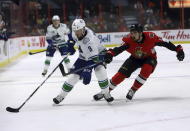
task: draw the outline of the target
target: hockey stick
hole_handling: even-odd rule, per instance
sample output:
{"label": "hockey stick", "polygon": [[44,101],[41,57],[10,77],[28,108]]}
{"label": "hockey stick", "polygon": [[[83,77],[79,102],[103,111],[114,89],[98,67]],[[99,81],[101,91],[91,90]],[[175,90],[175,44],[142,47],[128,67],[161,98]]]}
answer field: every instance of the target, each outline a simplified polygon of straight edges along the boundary
{"label": "hockey stick", "polygon": [[17,108],[8,107],[5,109],[9,112],[13,112],[15,113],[19,112],[19,111],[25,104],[35,93],[46,81],[55,71],[59,66],[65,59],[65,58],[62,60],[61,61],[54,69],[47,77],[42,83],[38,86],[28,98]]}
{"label": "hockey stick", "polygon": [[59,68],[61,72],[61,73],[64,77],[65,72],[66,74],[64,67],[62,63],[59,65]]}
{"label": "hockey stick", "polygon": [[102,62],[95,63],[91,65],[85,66],[81,68],[74,70],[69,71],[71,72],[65,73],[65,72],[61,74],[64,76],[65,76],[76,73],[83,70],[87,68],[90,68],[95,66],[103,62],[101,61]]}
{"label": "hockey stick", "polygon": [[44,51],[34,52],[29,52],[29,55],[32,55],[44,52],[47,50],[42,50]]}

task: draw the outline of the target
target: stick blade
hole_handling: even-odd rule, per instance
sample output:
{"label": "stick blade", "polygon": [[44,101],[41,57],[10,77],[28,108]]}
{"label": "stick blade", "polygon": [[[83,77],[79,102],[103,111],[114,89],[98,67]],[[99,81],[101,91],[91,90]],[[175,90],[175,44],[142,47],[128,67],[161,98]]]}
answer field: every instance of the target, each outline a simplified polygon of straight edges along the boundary
{"label": "stick blade", "polygon": [[18,108],[14,108],[8,107],[5,109],[9,112],[13,112],[15,113],[19,112],[19,109]]}
{"label": "stick blade", "polygon": [[31,52],[29,52],[29,55],[33,55],[33,53]]}

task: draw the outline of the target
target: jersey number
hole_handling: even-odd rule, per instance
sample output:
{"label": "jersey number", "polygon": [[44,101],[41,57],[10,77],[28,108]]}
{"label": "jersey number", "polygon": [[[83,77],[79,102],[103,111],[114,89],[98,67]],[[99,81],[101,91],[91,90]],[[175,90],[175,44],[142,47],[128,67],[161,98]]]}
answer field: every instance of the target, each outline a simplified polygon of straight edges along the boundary
{"label": "jersey number", "polygon": [[[91,47],[89,45],[88,47],[89,51],[92,52],[93,51]],[[82,53],[83,53],[83,52],[80,46],[79,47],[79,52]]]}

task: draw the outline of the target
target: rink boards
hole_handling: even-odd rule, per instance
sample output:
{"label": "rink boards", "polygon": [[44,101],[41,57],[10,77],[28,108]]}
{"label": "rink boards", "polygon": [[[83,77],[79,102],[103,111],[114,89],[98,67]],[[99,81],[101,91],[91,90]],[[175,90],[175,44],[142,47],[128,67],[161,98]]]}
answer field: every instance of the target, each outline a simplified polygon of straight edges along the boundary
{"label": "rink boards", "polygon": [[[21,56],[26,54],[30,51],[34,52],[46,49],[47,45],[47,43],[44,36],[35,36],[33,37],[21,37],[11,38],[7,41],[0,40],[0,67],[3,67],[10,63],[14,61]],[[183,44],[190,43],[190,30],[188,29],[184,29],[186,30],[170,30],[152,31],[154,32],[159,36],[173,42],[173,43],[178,44]],[[130,32],[117,32],[115,33],[97,33],[97,36],[102,44],[107,47],[112,47],[117,46],[122,43],[122,37],[128,34]]]}

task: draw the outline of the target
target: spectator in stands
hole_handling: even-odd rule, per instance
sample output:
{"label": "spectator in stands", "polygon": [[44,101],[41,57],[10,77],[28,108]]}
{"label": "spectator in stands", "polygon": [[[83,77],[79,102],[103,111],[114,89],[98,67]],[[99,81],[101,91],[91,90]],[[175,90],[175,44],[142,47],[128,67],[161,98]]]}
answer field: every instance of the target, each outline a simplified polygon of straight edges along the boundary
{"label": "spectator in stands", "polygon": [[0,15],[0,40],[4,40],[7,41],[8,39],[7,32],[5,26],[5,21],[4,23],[3,18],[1,14]]}
{"label": "spectator in stands", "polygon": [[4,23],[3,18],[1,14],[0,15],[0,31],[1,33],[4,29],[5,31],[5,21]]}

